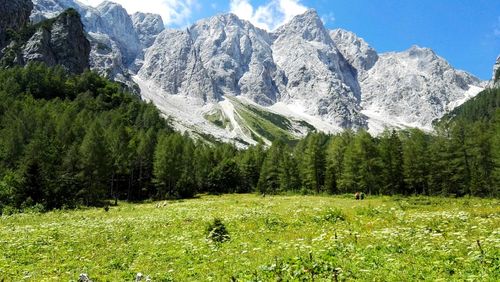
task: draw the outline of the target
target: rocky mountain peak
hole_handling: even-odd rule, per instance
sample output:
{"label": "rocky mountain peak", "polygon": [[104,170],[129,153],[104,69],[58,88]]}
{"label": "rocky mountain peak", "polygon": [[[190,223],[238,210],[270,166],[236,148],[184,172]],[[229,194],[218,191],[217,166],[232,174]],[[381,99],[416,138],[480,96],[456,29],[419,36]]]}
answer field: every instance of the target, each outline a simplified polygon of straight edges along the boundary
{"label": "rocky mountain peak", "polygon": [[410,58],[419,59],[433,60],[438,59],[438,57],[434,51],[432,49],[418,46],[419,45],[413,45],[413,46],[409,48],[406,52]]}
{"label": "rocky mountain peak", "polygon": [[0,0],[0,50],[5,46],[6,42],[6,37],[5,33],[8,29],[17,30],[25,26],[29,23],[29,17],[33,8],[33,3],[29,0]]}
{"label": "rocky mountain peak", "polygon": [[29,29],[25,30],[22,35],[18,39],[14,39],[5,50],[6,57],[2,58],[3,63],[9,65],[15,64],[20,65],[24,65],[30,62],[43,62],[50,66],[60,65],[68,71],[72,73],[80,73],[89,68],[89,63],[90,43],[86,38],[80,16],[76,10],[72,9],[68,9],[55,18],[43,21]]}
{"label": "rocky mountain peak", "polygon": [[331,39],[327,32],[321,19],[317,13],[315,9],[309,9],[304,13],[300,15],[295,16],[289,23],[285,24],[280,27],[274,32],[274,36],[279,39],[281,37],[299,36],[305,40],[310,41],[315,41],[325,43],[331,43]]}
{"label": "rocky mountain peak", "polygon": [[378,59],[378,55],[375,49],[370,46],[365,40],[359,37],[352,32],[341,29],[336,29],[331,31],[330,30],[330,35],[338,49],[351,65],[357,69],[359,74],[370,69],[375,64]]}
{"label": "rocky mountain peak", "polygon": [[155,39],[157,35],[163,31],[165,27],[162,19],[160,15],[148,13],[137,12],[132,15],[133,26],[139,37],[139,39],[144,48],[148,48],[153,44]]}
{"label": "rocky mountain peak", "polygon": [[100,16],[103,21],[103,26],[99,31],[110,35],[110,36],[118,45],[122,51],[123,59],[126,65],[130,64],[134,61],[141,49],[141,46],[138,35],[136,34],[132,20],[125,9],[120,5],[116,3],[108,1],[105,1],[96,8],[99,12]]}

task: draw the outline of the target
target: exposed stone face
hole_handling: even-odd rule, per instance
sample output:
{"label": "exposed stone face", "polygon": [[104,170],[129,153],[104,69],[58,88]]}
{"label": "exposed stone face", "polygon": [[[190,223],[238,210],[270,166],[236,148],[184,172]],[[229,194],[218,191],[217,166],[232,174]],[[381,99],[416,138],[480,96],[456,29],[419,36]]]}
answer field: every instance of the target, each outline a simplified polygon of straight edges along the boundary
{"label": "exposed stone face", "polygon": [[272,34],[274,41],[272,47],[274,59],[279,69],[283,71],[287,79],[286,88],[286,94],[282,95],[281,101],[288,103],[298,103],[302,105],[308,114],[319,117],[343,128],[362,128],[366,126],[364,118],[360,113],[360,104],[361,94],[355,70],[345,59],[338,50],[315,10],[309,10],[305,14],[297,16],[288,23],[282,26]]}
{"label": "exposed stone face", "polygon": [[146,52],[145,64],[138,74],[159,86],[165,93],[186,95],[197,98],[202,102],[211,101],[218,101],[222,95],[244,95],[262,104],[269,105],[275,102],[280,93],[275,79],[280,76],[273,61],[270,37],[266,32],[255,27],[248,22],[240,20],[235,15],[229,14],[214,17],[197,23],[185,31],[166,30],[160,34],[151,48]]}
{"label": "exposed stone face", "polygon": [[137,12],[132,15],[133,26],[138,36],[143,48],[147,48],[151,46],[154,42],[156,38],[156,36],[164,30],[164,24],[162,19],[160,15],[148,13]]}
{"label": "exposed stone face", "polygon": [[29,17],[33,8],[33,3],[29,0],[0,0],[0,50],[8,44],[6,41],[6,31],[11,29],[16,31],[25,26],[29,23]]}
{"label": "exposed stone face", "polygon": [[231,14],[217,16],[198,22],[185,31],[165,31],[160,34],[153,45],[146,53],[144,67],[138,72],[142,78],[155,84],[167,94],[178,94],[196,98],[202,103],[220,100],[222,96],[243,96],[261,105],[269,106],[279,102],[300,103],[305,107],[308,114],[320,116],[344,127],[364,127],[363,117],[359,113],[360,89],[355,77],[355,71],[338,51],[316,12],[311,11],[298,17],[272,34],[257,28]]}
{"label": "exposed stone face", "polygon": [[61,14],[57,18],[40,23],[32,35],[24,42],[13,41],[6,49],[10,53],[14,52],[16,55],[9,64],[13,64],[24,65],[30,62],[43,62],[49,66],[60,65],[68,71],[72,73],[80,73],[89,68],[89,62],[90,44],[86,38],[80,18],[79,14],[74,10],[70,9]]}
{"label": "exposed stone face", "polygon": [[56,63],[63,66],[72,73],[80,73],[89,68],[89,62],[90,44],[86,37],[80,17],[76,12],[70,13],[66,12],[58,16],[51,29],[51,37],[50,46],[54,55]]}
{"label": "exposed stone face", "polygon": [[433,121],[480,91],[484,85],[480,80],[463,71],[456,70],[443,59],[435,54],[431,49],[414,46],[405,51],[381,54],[377,62],[366,74],[366,79],[360,82],[363,94],[362,105],[364,109],[377,112],[389,119],[398,120],[406,124],[430,128]]}
{"label": "exposed stone face", "polygon": [[138,13],[133,16],[128,15],[126,10],[120,5],[109,1],[105,1],[95,8],[83,4],[75,0],[33,0],[35,7],[31,16],[32,22],[37,22],[43,19],[55,17],[67,8],[74,8],[82,15],[82,19],[88,39],[91,43],[90,65],[91,69],[109,78],[132,86],[131,75],[136,73],[142,66],[144,55],[144,49],[150,46],[158,34],[164,29],[162,20],[160,15]]}
{"label": "exposed stone face", "polygon": [[376,51],[368,44],[364,40],[353,33],[342,29],[336,29],[329,32],[335,44],[339,50],[351,65],[358,71],[358,75],[360,75],[374,66],[378,59],[378,55]]}

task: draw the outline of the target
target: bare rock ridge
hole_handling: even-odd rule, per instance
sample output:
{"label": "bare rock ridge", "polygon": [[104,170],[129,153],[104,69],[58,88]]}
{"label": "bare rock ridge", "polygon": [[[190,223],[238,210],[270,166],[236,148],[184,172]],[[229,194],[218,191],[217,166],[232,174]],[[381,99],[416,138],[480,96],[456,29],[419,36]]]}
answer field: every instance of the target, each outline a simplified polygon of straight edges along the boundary
{"label": "bare rock ridge", "polygon": [[382,54],[374,66],[367,71],[365,79],[360,82],[363,95],[362,106],[366,114],[374,114],[396,120],[403,125],[430,128],[433,121],[478,93],[484,85],[480,80],[465,72],[456,70],[442,58],[438,56],[430,49],[414,46],[406,51]]}
{"label": "bare rock ridge", "polygon": [[107,77],[127,84],[131,84],[131,74],[134,74],[142,64],[142,60],[144,53],[144,49],[150,46],[156,35],[163,30],[163,24],[160,16],[156,15],[149,15],[140,13],[135,16],[130,16],[127,12],[121,5],[109,1],[105,1],[95,8],[83,4],[75,0],[33,0],[34,8],[30,17],[33,22],[38,22],[43,19],[52,18],[56,16],[64,10],[68,8],[73,8],[79,12],[82,16],[82,21],[88,38],[91,44],[90,65],[92,69]]}
{"label": "bare rock ridge", "polygon": [[286,89],[281,100],[286,103],[299,104],[305,108],[308,114],[318,116],[343,128],[358,128],[365,127],[364,117],[360,113],[360,105],[361,93],[354,69],[345,59],[337,48],[317,13],[313,9],[294,18],[287,24],[282,26],[272,34],[274,41],[272,46],[273,54],[277,67],[284,72]]}
{"label": "bare rock ridge", "polygon": [[224,95],[243,95],[268,106],[276,102],[279,91],[276,81],[281,78],[272,59],[271,40],[266,32],[255,27],[248,22],[238,19],[235,15],[227,14],[200,21],[184,31],[166,30],[160,34],[151,48],[146,52],[144,66],[139,72],[140,76],[155,84],[166,93],[175,95],[182,94],[197,98],[202,102],[218,101]]}
{"label": "bare rock ridge", "polygon": [[33,3],[29,0],[0,0],[0,50],[4,48],[7,43],[6,33],[9,29],[12,30],[18,30],[25,26],[29,23],[29,17],[33,8]]}
{"label": "bare rock ridge", "polygon": [[152,83],[168,95],[183,95],[196,98],[201,103],[220,101],[223,96],[243,96],[265,107],[277,102],[296,103],[304,107],[308,114],[320,116],[343,127],[363,127],[365,123],[360,113],[360,88],[355,77],[354,70],[338,51],[316,12],[312,10],[296,18],[273,33],[256,28],[250,23],[230,14],[216,16],[196,23],[185,31],[167,30],[161,33],[151,48],[146,52],[144,66],[138,73],[141,78]]}
{"label": "bare rock ridge", "polygon": [[[180,122],[198,114],[179,128],[186,128],[193,124],[204,125],[206,111],[216,111],[221,107],[227,120],[231,121],[230,130],[242,132],[237,124],[244,121],[234,111],[231,101],[254,103],[263,109],[298,120],[305,118],[317,128],[349,128],[367,128],[373,133],[379,133],[386,127],[409,127],[430,128],[433,121],[480,92],[486,84],[468,73],[455,69],[431,49],[414,46],[405,51],[380,54],[364,40],[353,33],[342,29],[327,30],[315,10],[309,10],[272,32],[262,30],[232,14],[219,15],[198,21],[188,28],[179,30],[164,29],[161,16],[141,13],[130,15],[118,4],[106,1],[94,8],[73,0],[34,0],[34,9],[30,16],[33,21],[52,17],[67,8],[74,8],[81,14],[87,37],[91,43],[90,68],[120,82],[130,82],[134,76],[149,100],[154,101],[160,109],[168,108],[168,115],[178,115]],[[207,127],[206,134],[213,129]]]}
{"label": "bare rock ridge", "polygon": [[500,87],[500,55],[499,55],[496,60],[496,62],[493,68],[493,78],[492,76],[493,86],[496,87]]}
{"label": "bare rock ridge", "polygon": [[374,66],[377,61],[379,57],[375,49],[370,46],[365,40],[359,37],[352,32],[341,29],[330,30],[330,35],[339,50],[353,67],[358,71],[358,75],[363,74]]}
{"label": "bare rock ridge", "polygon": [[13,37],[6,48],[1,51],[2,65],[24,65],[30,62],[43,62],[50,66],[60,65],[68,71],[72,73],[80,73],[89,68],[89,61],[90,45],[85,36],[82,23],[79,15],[74,9],[68,9],[55,18],[43,21],[38,24],[27,27],[23,27],[15,31],[19,34]]}
{"label": "bare rock ridge", "polygon": [[53,21],[52,26],[48,29],[41,27],[26,44],[22,54],[26,62],[40,60],[50,65],[61,65],[70,72],[75,73],[80,73],[89,68],[89,61],[90,45],[85,36],[82,23],[79,15],[75,10],[69,9],[61,14]]}

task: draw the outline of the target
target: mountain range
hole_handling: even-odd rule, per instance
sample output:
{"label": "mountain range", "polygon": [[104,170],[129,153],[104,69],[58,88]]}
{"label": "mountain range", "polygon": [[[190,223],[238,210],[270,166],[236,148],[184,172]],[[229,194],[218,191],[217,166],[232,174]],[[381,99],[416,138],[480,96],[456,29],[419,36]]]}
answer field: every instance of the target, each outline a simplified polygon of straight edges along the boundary
{"label": "mountain range", "polygon": [[123,83],[136,90],[145,100],[152,101],[172,122],[175,128],[199,137],[207,135],[243,146],[262,141],[267,143],[278,138],[289,140],[298,139],[311,131],[338,132],[345,129],[366,129],[375,135],[387,128],[417,127],[431,131],[432,122],[482,91],[489,84],[468,73],[454,68],[431,49],[414,46],[402,52],[379,53],[356,34],[342,29],[327,30],[316,12],[311,9],[271,32],[260,29],[232,14],[223,14],[201,20],[184,29],[165,29],[161,17],[153,14],[137,13],[131,15],[119,4],[107,1],[96,7],[91,7],[74,0],[34,0],[30,20],[34,23],[57,16],[67,8],[73,8],[80,13],[87,38],[90,44],[89,67],[102,75]]}

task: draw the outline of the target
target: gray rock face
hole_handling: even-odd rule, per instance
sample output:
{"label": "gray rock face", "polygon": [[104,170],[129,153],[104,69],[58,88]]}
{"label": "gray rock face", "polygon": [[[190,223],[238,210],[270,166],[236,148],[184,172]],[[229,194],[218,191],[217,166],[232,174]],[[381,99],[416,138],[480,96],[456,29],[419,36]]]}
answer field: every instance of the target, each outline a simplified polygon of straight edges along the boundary
{"label": "gray rock face", "polygon": [[467,94],[468,90],[477,92],[468,94],[475,95],[483,85],[480,80],[465,72],[456,70],[442,58],[438,56],[430,49],[414,46],[403,52],[382,54],[376,64],[367,72],[366,79],[361,82],[363,97],[362,108],[382,113],[387,117],[397,119],[404,123],[422,127],[430,127],[433,120],[439,118],[454,107],[468,98]]}
{"label": "gray rock face", "polygon": [[[80,73],[89,68],[89,61],[90,45],[85,35],[79,14],[74,9],[69,9],[61,14],[53,20],[47,20],[43,24],[39,25],[35,32],[24,42],[12,41],[8,48],[7,53],[12,54],[16,54],[8,64],[15,64],[24,65],[30,62],[43,62],[49,66],[60,65],[68,71],[72,73]],[[10,58],[4,58],[6,61]]]}
{"label": "gray rock face", "polygon": [[138,36],[141,46],[142,51],[139,53],[134,62],[129,68],[133,73],[137,73],[143,65],[145,49],[149,48],[154,42],[156,38],[164,29],[164,24],[161,16],[155,14],[136,12],[138,13],[133,14],[132,17],[134,28]]}
{"label": "gray rock face", "polygon": [[120,5],[109,1],[105,1],[96,8],[102,20],[101,25],[96,27],[96,30],[90,29],[87,31],[96,31],[108,35],[112,40],[116,42],[122,52],[124,65],[127,66],[133,62],[141,50],[142,50],[138,35],[135,31],[132,20],[125,9]]}
{"label": "gray rock face", "polygon": [[8,29],[17,30],[25,26],[29,23],[29,17],[31,12],[33,8],[33,3],[29,0],[0,0],[0,51],[6,44],[6,35],[5,33]]}
{"label": "gray rock face", "polygon": [[148,13],[137,12],[132,15],[133,26],[137,34],[143,49],[148,48],[155,42],[156,36],[164,30],[164,24],[162,19],[160,15]]}
{"label": "gray rock face", "polygon": [[365,126],[364,118],[360,113],[361,109],[359,105],[361,96],[359,85],[356,79],[355,70],[344,58],[339,52],[329,34],[324,27],[322,21],[314,10],[310,10],[304,14],[297,16],[290,22],[279,28],[273,35],[275,39],[272,46],[273,54],[278,68],[284,72],[287,78],[286,93],[283,97],[282,101],[302,103],[308,114],[320,117],[344,128],[357,128]]}
{"label": "gray rock face", "polygon": [[335,44],[339,50],[348,62],[358,71],[358,75],[361,75],[374,66],[378,59],[378,55],[376,51],[367,43],[352,32],[341,29],[337,29],[330,31],[330,35]]}
{"label": "gray rock face", "polygon": [[[142,27],[141,32],[137,30],[131,17],[121,5],[109,1],[105,1],[95,8],[85,5],[75,0],[33,0],[35,7],[31,15],[31,21],[36,22],[42,19],[55,17],[65,9],[70,8],[74,8],[82,15],[82,19],[88,38],[91,43],[90,65],[92,69],[107,77],[127,84],[131,84],[130,76],[129,72],[136,72],[141,65],[144,52],[143,50],[147,44],[143,44],[141,37],[152,42],[158,33],[159,26],[162,22],[160,16],[150,15],[145,16],[142,22],[137,25]],[[139,66],[136,66],[136,59],[140,60]],[[155,31],[149,35],[148,31]]]}
{"label": "gray rock face", "polygon": [[266,32],[255,27],[248,22],[241,20],[231,14],[214,17],[197,23],[185,31],[166,30],[159,35],[154,44],[146,53],[144,67],[140,70],[139,75],[157,85],[167,94],[179,94],[195,97],[201,102],[216,101],[220,99],[222,95],[244,95],[262,104],[271,104],[275,102],[279,93],[276,81],[280,76],[273,61],[270,37]]}
{"label": "gray rock face", "polygon": [[219,100],[223,95],[236,96],[244,96],[261,105],[268,106],[280,101],[303,104],[308,114],[320,116],[344,127],[364,127],[363,117],[359,113],[360,89],[355,78],[355,71],[338,51],[316,12],[312,11],[296,18],[272,34],[257,28],[231,14],[217,16],[198,22],[185,31],[165,31],[159,35],[152,47],[147,51],[143,67],[139,72],[141,79],[148,81],[159,87],[167,94],[179,94],[197,98],[202,103]]}

